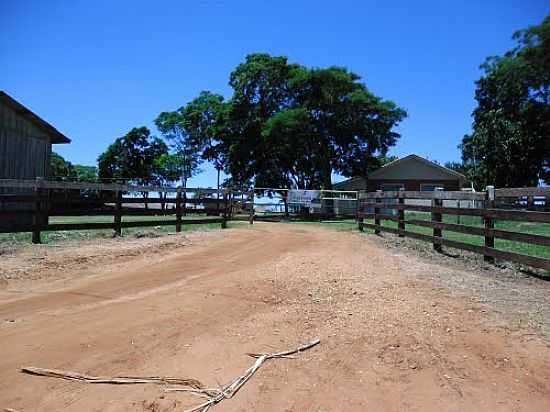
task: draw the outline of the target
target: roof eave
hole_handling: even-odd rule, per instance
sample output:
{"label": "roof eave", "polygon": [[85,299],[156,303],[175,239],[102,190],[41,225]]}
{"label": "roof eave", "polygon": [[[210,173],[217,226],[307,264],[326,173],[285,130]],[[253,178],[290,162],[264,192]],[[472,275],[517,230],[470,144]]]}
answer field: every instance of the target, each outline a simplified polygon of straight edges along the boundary
{"label": "roof eave", "polygon": [[0,90],[0,100],[4,101],[9,106],[18,114],[26,118],[46,132],[50,138],[50,142],[53,144],[66,144],[72,142],[69,138],[57,130],[57,129],[34,113],[29,109],[14,99],[6,93]]}

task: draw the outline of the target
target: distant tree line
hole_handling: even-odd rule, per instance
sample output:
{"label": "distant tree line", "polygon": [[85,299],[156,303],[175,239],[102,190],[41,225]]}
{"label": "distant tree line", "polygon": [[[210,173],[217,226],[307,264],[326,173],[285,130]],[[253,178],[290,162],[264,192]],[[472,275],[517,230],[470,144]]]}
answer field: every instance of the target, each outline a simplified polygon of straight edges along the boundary
{"label": "distant tree line", "polygon": [[[153,136],[147,127],[139,127],[116,139],[98,159],[98,169],[85,170],[52,156],[52,175],[73,175],[84,180],[125,181],[141,184],[180,184],[186,188],[188,179],[199,173],[204,162],[210,163],[217,172],[219,189],[221,173],[230,177],[222,184],[236,188],[263,187],[331,189],[333,172],[347,177],[367,175],[388,161],[387,152],[401,136],[394,130],[407,113],[393,102],[374,95],[356,74],[343,67],[311,68],[288,62],[286,57],[258,53],[249,55],[229,75],[232,94],[228,99],[206,90],[179,109],[160,113],[154,122],[162,137]],[[541,24],[513,34],[519,45],[502,56],[490,57],[482,66],[484,74],[476,83],[477,106],[473,113],[473,130],[461,141],[462,162],[449,162],[444,165],[464,174],[478,189],[490,184],[498,187],[515,186],[535,186],[542,181],[550,184],[550,15]]]}
{"label": "distant tree line", "polygon": [[163,138],[154,137],[146,127],[135,128],[123,137],[116,139],[98,159],[99,176],[102,180],[129,179],[138,183],[169,183],[179,181],[185,187],[188,179],[198,173],[203,162],[210,162],[218,173],[218,188],[222,172],[231,177],[223,183],[238,188],[257,186],[287,188],[331,188],[331,174],[335,172],[345,176],[365,175],[383,163],[388,150],[400,136],[393,129],[407,114],[392,102],[373,95],[360,80],[359,76],[342,67],[317,68],[313,69],[288,62],[286,57],[263,54],[251,54],[230,74],[229,83],[234,92],[228,100],[213,92],[203,91],[196,98],[174,111],[160,113],[154,122]]}
{"label": "distant tree line", "polygon": [[60,155],[54,152],[53,152],[50,158],[50,169],[49,174],[51,178],[58,179],[67,179],[88,182],[97,182],[98,178],[98,171],[97,167],[76,164],[74,165],[70,162],[66,160]]}

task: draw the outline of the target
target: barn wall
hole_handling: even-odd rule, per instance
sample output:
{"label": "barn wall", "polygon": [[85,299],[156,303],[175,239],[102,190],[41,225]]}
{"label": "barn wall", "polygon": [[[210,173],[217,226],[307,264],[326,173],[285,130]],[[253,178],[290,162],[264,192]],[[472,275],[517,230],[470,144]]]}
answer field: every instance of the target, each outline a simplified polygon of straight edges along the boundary
{"label": "barn wall", "polygon": [[[33,179],[37,177],[47,177],[49,168],[49,162],[51,151],[50,137],[34,124],[15,112],[12,108],[0,101],[0,179]],[[3,210],[32,210],[32,204],[23,204],[5,203],[0,205]],[[23,194],[32,193],[32,190],[28,189],[0,188],[0,194]],[[10,223],[27,224],[32,223],[32,219],[28,214],[10,218]],[[0,226],[8,223],[0,219]]]}
{"label": "barn wall", "polygon": [[23,117],[19,115],[11,108],[0,102],[0,179],[12,178],[27,179],[32,179],[38,177],[46,177],[48,172],[49,154],[51,151],[51,144],[48,135],[35,125]]}

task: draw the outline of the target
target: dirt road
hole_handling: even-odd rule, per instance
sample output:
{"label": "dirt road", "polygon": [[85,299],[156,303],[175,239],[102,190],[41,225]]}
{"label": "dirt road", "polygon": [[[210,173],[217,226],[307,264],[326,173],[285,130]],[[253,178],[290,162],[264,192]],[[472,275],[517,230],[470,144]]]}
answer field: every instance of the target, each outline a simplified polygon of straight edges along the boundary
{"label": "dirt road", "polygon": [[[466,279],[472,274],[386,248],[362,234],[333,231],[315,225],[264,224],[188,236],[184,241],[167,237],[123,247],[124,240],[106,241],[100,245],[32,250],[38,256],[0,256],[6,273],[16,273],[23,261],[29,263],[25,279],[6,282],[0,292],[0,407],[23,411],[182,411],[201,400],[181,393],[164,393],[159,386],[89,385],[19,373],[22,365],[69,370],[98,375],[165,375],[195,378],[214,388],[240,375],[253,362],[245,353],[289,349],[318,336],[322,344],[295,358],[269,361],[235,398],[223,402],[212,411],[550,411],[550,345],[511,305],[482,304],[466,285],[459,294],[432,274]],[[526,285],[549,297],[549,285],[542,281]],[[546,307],[547,301],[535,302]]]}

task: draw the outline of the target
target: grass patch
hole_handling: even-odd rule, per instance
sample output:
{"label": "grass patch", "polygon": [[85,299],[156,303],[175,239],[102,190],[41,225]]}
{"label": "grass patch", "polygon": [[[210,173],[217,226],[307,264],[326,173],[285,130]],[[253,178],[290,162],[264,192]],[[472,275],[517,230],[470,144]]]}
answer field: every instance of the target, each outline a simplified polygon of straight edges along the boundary
{"label": "grass patch", "polygon": [[[512,241],[501,239],[495,239],[495,248],[500,250],[513,252],[550,259],[550,248],[546,246],[530,244],[524,242]],[[535,222],[495,221],[495,223],[495,228],[515,232],[543,235],[550,236],[550,224]],[[484,246],[484,236],[472,235],[443,230],[443,237],[447,239],[453,240],[480,246]],[[450,223],[458,223],[464,225],[479,227],[485,227],[480,217],[474,216],[461,216],[457,220],[457,216],[447,215],[443,215],[443,222]],[[432,216],[428,213],[406,211],[405,220],[425,220],[430,221]],[[425,227],[407,224],[405,230],[428,235],[433,235],[433,229]],[[382,220],[382,226],[394,228],[397,228],[397,222]],[[364,222],[373,223],[373,220],[368,220],[366,218]]]}
{"label": "grass patch", "polygon": [[[108,238],[113,236],[114,231],[111,229],[100,229],[96,230],[47,231],[42,232],[41,237],[43,243],[50,243],[61,240],[103,238]],[[175,232],[176,228],[175,225],[126,228],[121,229],[123,236],[160,236]],[[110,223],[114,221],[112,216],[62,216],[58,217],[50,217],[49,223],[72,223],[76,224],[81,223]],[[32,236],[31,232],[24,232],[22,233],[8,233],[0,234],[0,242],[31,242]],[[220,223],[205,223],[207,224],[182,225],[182,232],[187,232],[197,230],[209,230],[220,229]],[[158,221],[171,219],[173,217],[167,216],[122,216],[122,222],[143,221]],[[203,219],[206,217],[194,215],[183,218],[186,220]],[[235,227],[239,225],[239,222],[228,222],[228,227]]]}

